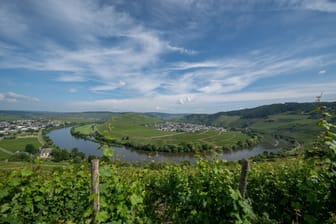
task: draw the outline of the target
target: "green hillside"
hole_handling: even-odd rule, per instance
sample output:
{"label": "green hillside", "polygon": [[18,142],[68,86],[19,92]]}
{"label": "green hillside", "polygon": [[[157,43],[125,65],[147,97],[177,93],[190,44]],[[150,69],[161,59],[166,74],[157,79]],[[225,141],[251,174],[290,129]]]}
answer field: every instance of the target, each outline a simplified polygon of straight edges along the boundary
{"label": "green hillside", "polygon": [[35,148],[39,148],[41,146],[37,138],[35,137],[27,137],[25,138],[16,138],[4,139],[0,139],[0,160],[4,159],[8,159],[14,153],[18,151],[24,151],[25,148],[27,144],[31,144],[34,145]]}
{"label": "green hillside", "polygon": [[117,116],[114,116],[108,121],[101,125],[97,125],[97,129],[101,135],[102,135],[107,139],[122,144],[145,150],[154,151],[158,150],[163,151],[193,151],[198,149],[207,150],[212,149],[235,148],[238,142],[242,145],[245,144],[250,139],[250,144],[252,144],[251,137],[238,131],[231,131],[225,132],[211,129],[206,131],[190,132],[182,132],[162,131],[158,130],[153,127],[154,124],[162,122],[161,120],[141,114],[129,113],[125,113]]}
{"label": "green hillside", "polygon": [[[195,149],[228,149],[245,148],[259,143],[259,139],[255,136],[262,136],[265,144],[270,145],[274,145],[274,139],[283,140],[281,147],[286,147],[286,145],[297,142],[302,146],[311,147],[314,138],[321,130],[315,125],[319,118],[314,110],[316,103],[286,103],[284,104],[277,104],[267,105],[250,109],[212,114],[195,114],[183,115],[179,114],[175,115],[156,113],[120,113],[112,114],[112,118],[101,124],[93,124],[77,127],[73,130],[78,133],[85,135],[99,135],[97,139],[104,139],[111,142],[149,151],[166,151],[170,152],[189,151],[195,151]],[[174,122],[197,124],[209,126],[227,128],[227,132],[211,129],[206,131],[190,132],[183,132],[161,131],[153,127],[157,123],[163,122],[169,119]],[[336,103],[322,103],[332,110],[336,107]]]}
{"label": "green hillside", "polygon": [[[188,122],[198,124],[204,124],[241,130],[247,128],[257,133],[262,135],[267,139],[275,137],[290,140],[290,141],[294,139],[308,147],[312,145],[314,137],[318,134],[320,130],[316,125],[318,120],[318,116],[315,111],[317,104],[315,103],[287,103],[283,104],[275,104],[262,106],[250,109],[226,112],[222,112],[214,114],[196,114],[188,115],[179,120],[182,122]],[[336,102],[329,103],[320,103],[326,107],[332,111],[336,109]]]}
{"label": "green hillside", "polygon": [[30,111],[1,111],[0,109],[0,121],[5,120],[10,120],[31,119],[42,119],[57,120],[61,120],[73,122],[79,122],[77,123],[84,122],[101,120],[105,120],[109,118],[114,114],[116,114],[117,113],[107,112],[70,112],[66,113],[58,112],[52,112]]}
{"label": "green hillside", "polygon": [[[247,168],[242,168],[238,162],[228,162],[216,159],[212,160],[198,159],[195,164],[179,163],[170,163],[126,164],[119,161],[109,162],[110,150],[105,150],[105,157],[100,159],[98,171],[99,175],[98,187],[100,198],[91,189],[92,180],[90,174],[92,165],[84,161],[80,163],[54,163],[36,160],[32,163],[16,163],[8,162],[0,164],[0,223],[182,223],[250,223],[254,224],[289,223],[323,223],[330,224],[336,222],[336,155],[335,151],[336,145],[335,137],[336,127],[324,112],[320,125],[323,129],[319,138],[317,134],[311,138],[317,143],[303,154],[295,154],[288,157],[281,157],[263,160],[255,157],[245,162]],[[188,140],[193,142],[201,139],[215,142],[216,136],[222,136],[218,139],[230,139],[212,131],[201,133],[181,133],[176,136],[163,136],[150,125],[161,121],[141,114],[125,113],[113,117],[102,125],[85,125],[75,129],[100,136],[96,132],[104,133],[108,138],[124,140],[122,136],[129,133],[129,139],[135,138],[139,142],[149,140],[172,138],[176,142]],[[226,115],[221,118],[221,122],[245,122],[251,128],[266,135],[273,133],[287,133],[298,138],[308,138],[300,134],[317,132],[319,129],[310,129],[315,121],[309,113],[282,112],[270,115],[265,119],[238,119]],[[100,200],[99,212],[95,215],[92,208],[92,200]],[[240,132],[224,132],[233,135]],[[5,142],[9,148],[9,142]]]}
{"label": "green hillside", "polygon": [[[291,114],[306,114],[312,117],[316,117],[316,113],[314,111],[317,106],[317,103],[286,103],[282,104],[274,104],[261,106],[254,108],[238,110],[237,111],[221,112],[213,114],[195,114],[187,115],[180,119],[182,121],[196,123],[201,123],[211,125],[219,125],[224,126],[234,118],[235,120],[242,119],[247,121],[251,119],[267,119],[268,117],[273,115],[286,113]],[[326,106],[329,110],[334,111],[336,110],[336,102],[322,102],[321,105]],[[238,126],[242,123],[241,122],[231,123],[229,125]]]}

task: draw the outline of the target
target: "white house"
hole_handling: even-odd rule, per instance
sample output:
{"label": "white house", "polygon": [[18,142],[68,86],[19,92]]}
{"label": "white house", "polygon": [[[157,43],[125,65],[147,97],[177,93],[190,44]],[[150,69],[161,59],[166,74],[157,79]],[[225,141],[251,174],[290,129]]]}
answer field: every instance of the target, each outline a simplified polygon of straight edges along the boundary
{"label": "white house", "polygon": [[50,154],[52,150],[52,148],[40,148],[40,158],[44,158],[45,159],[49,158]]}

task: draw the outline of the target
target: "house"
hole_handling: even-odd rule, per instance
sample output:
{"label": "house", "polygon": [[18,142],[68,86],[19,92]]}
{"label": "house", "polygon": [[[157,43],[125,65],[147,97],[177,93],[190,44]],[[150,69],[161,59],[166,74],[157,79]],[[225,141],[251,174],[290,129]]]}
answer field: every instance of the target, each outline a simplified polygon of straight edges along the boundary
{"label": "house", "polygon": [[52,148],[40,148],[40,158],[44,158],[45,159],[49,158],[50,154],[51,154]]}

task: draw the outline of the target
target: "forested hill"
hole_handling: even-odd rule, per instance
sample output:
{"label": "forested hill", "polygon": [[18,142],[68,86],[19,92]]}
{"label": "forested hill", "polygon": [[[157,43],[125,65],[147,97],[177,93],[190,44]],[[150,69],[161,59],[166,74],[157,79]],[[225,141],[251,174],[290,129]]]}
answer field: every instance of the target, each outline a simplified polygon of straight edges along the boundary
{"label": "forested hill", "polygon": [[[186,115],[182,120],[186,122],[194,123],[198,123],[212,125],[216,125],[216,121],[225,116],[238,117],[241,119],[248,119],[267,118],[272,115],[284,113],[302,114],[303,113],[307,114],[314,115],[314,111],[317,106],[317,103],[285,103],[281,104],[274,104],[261,106],[254,108],[225,112],[221,112],[213,114],[196,114]],[[322,102],[321,105],[327,106],[331,110],[336,111],[336,102]]]}
{"label": "forested hill", "polygon": [[[238,118],[243,119],[268,118],[269,116],[282,113],[305,114],[313,115],[314,110],[318,104],[315,103],[286,103],[282,104],[274,104],[261,106],[254,108],[233,111],[214,113],[216,114],[173,114],[152,112],[144,113],[139,113],[150,117],[165,120],[172,119],[190,123],[196,123],[212,125],[216,125],[216,121],[221,120],[221,118],[225,117],[225,122],[229,122]],[[87,112],[50,112],[28,111],[0,111],[0,119],[39,119],[53,119],[62,118],[106,120],[115,115],[120,114],[120,112],[97,111]],[[327,106],[331,110],[336,111],[336,102],[324,102],[320,104]]]}
{"label": "forested hill", "polygon": [[55,112],[33,111],[15,111],[5,110],[1,111],[0,109],[0,120],[7,120],[28,119],[64,119],[68,120],[75,119],[80,119],[85,121],[86,119],[93,120],[105,120],[109,118],[113,115],[119,113],[107,112],[103,111],[81,112]]}
{"label": "forested hill", "polygon": [[150,117],[159,119],[163,120],[176,119],[181,118],[187,115],[188,114],[175,114],[165,113],[151,112],[147,112],[149,113],[144,113],[145,115]]}
{"label": "forested hill", "polygon": [[[241,117],[242,118],[266,118],[271,115],[287,112],[304,113],[312,113],[315,109],[317,107],[317,103],[285,103],[283,104],[274,104],[261,106],[254,108],[234,111],[219,113],[218,114],[232,115],[236,115]],[[334,110],[336,109],[336,102],[323,102],[322,105],[326,106],[331,109]]]}
{"label": "forested hill", "polygon": [[[112,116],[122,114],[122,112],[97,111],[81,112],[56,112],[34,111],[20,111],[0,110],[0,120],[5,120],[28,119],[65,119],[69,120],[74,119],[80,119],[89,121],[100,120],[109,120]],[[143,114],[149,117],[156,118],[161,120],[176,119],[183,117],[188,114],[173,114],[165,113],[151,112],[146,113],[131,113],[134,114]]]}

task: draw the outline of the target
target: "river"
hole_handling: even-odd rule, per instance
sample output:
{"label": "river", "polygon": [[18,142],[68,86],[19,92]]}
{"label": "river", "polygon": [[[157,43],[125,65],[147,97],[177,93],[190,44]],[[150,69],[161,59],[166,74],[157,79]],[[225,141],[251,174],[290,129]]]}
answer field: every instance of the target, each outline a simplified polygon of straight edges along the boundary
{"label": "river", "polygon": [[[122,147],[113,146],[114,151],[114,155],[113,159],[117,159],[121,161],[128,162],[137,162],[144,163],[153,161],[158,162],[178,162],[187,161],[194,162],[196,159],[193,153],[180,153],[148,152],[136,150],[129,149],[122,146]],[[99,148],[99,144],[91,141],[78,138],[72,136],[70,131],[71,127],[53,130],[48,133],[49,138],[53,141],[54,144],[61,148],[64,148],[70,151],[71,149],[76,148],[80,151],[88,155],[102,156],[102,152],[97,148]],[[282,150],[280,149],[267,149],[261,146],[258,146],[251,149],[244,149],[236,151],[230,152],[214,153],[203,156],[210,159],[217,157],[220,159],[224,159],[228,161],[234,161],[255,156],[264,152],[272,152],[276,153]]]}

